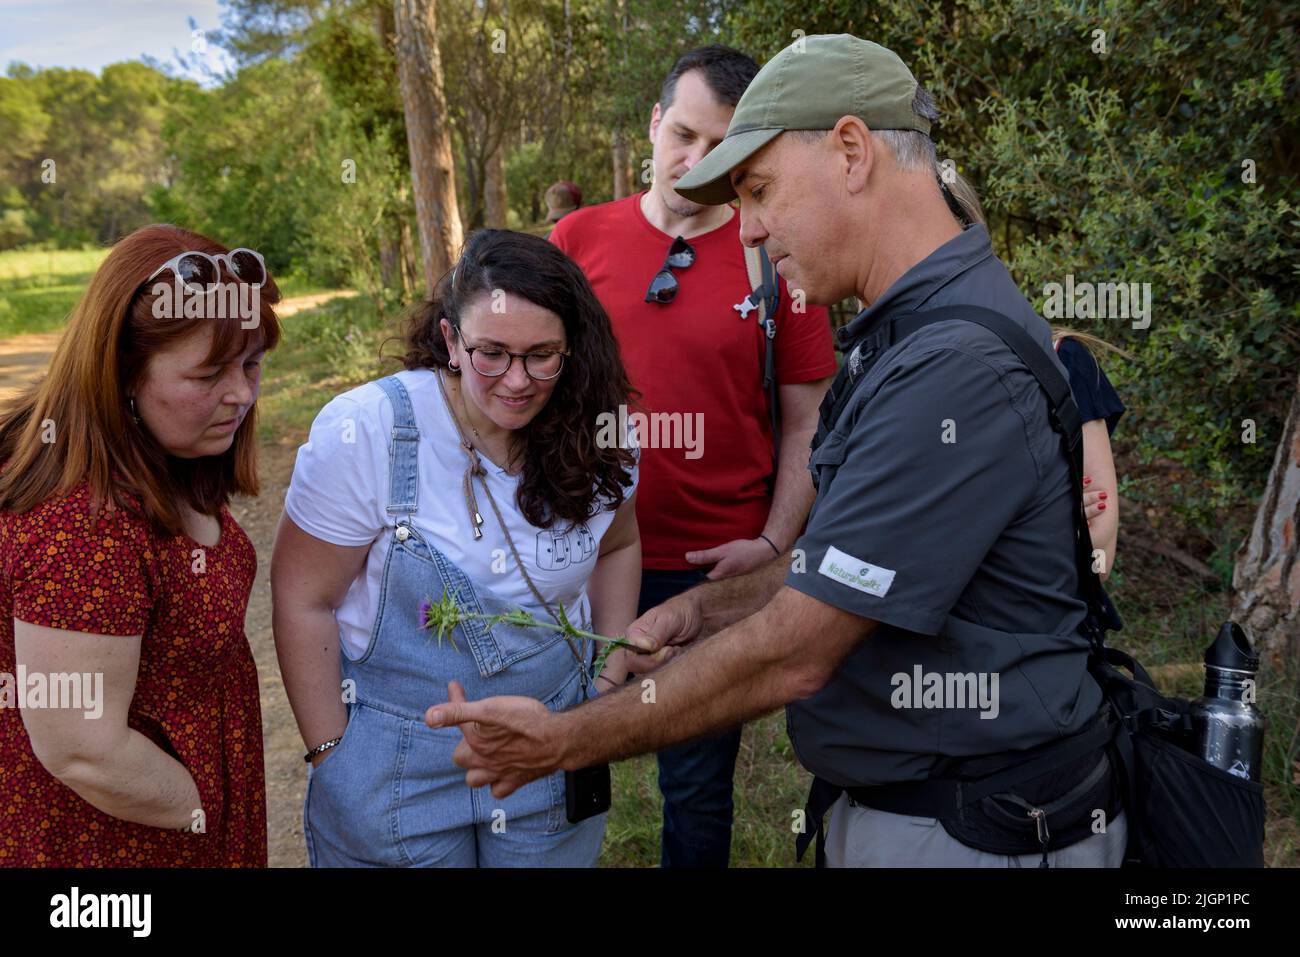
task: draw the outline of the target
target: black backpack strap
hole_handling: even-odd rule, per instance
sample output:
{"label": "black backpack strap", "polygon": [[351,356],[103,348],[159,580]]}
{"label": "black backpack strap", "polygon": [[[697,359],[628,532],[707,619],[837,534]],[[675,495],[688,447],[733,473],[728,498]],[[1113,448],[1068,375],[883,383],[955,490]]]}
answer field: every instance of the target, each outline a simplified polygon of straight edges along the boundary
{"label": "black backpack strap", "polygon": [[815,841],[815,863],[817,867],[826,867],[824,814],[826,814],[836,802],[845,789],[822,778],[815,776],[810,787],[809,795],[805,808],[804,830],[796,839],[796,861],[801,861],[809,845]]}
{"label": "black backpack strap", "polygon": [[767,398],[773,441],[774,474],[779,467],[781,432],[778,389],[775,367],[775,355],[776,315],[780,302],[778,278],[771,261],[761,245],[758,249],[760,257],[761,285],[750,295],[753,301],[764,305],[762,324],[765,339],[763,377],[763,388]]}
{"label": "black backpack strap", "polygon": [[1051,425],[1060,436],[1070,464],[1069,473],[1076,507],[1074,511],[1076,563],[1084,599],[1088,604],[1091,622],[1090,630],[1108,627],[1118,629],[1121,624],[1093,568],[1093,545],[1083,510],[1083,466],[1082,421],[1068,381],[1041,346],[1018,324],[1002,313],[982,307],[962,305],[943,307],[903,316],[893,323],[893,341],[897,342],[924,326],[946,320],[961,320],[973,322],[993,332],[1012,350],[1035,378],[1049,400]]}

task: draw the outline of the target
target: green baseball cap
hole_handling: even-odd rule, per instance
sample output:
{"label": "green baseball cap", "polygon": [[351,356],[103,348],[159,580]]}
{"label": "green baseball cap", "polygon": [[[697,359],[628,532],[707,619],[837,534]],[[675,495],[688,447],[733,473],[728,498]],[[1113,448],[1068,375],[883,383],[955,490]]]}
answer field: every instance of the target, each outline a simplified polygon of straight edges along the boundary
{"label": "green baseball cap", "polygon": [[737,198],[730,181],[730,172],[785,130],[829,130],[845,115],[857,116],[872,130],[913,130],[929,135],[931,123],[911,110],[918,83],[909,69],[892,50],[848,34],[805,36],[780,52],[759,71],[737,104],[725,138],[672,188],[683,197],[704,205],[721,205]]}

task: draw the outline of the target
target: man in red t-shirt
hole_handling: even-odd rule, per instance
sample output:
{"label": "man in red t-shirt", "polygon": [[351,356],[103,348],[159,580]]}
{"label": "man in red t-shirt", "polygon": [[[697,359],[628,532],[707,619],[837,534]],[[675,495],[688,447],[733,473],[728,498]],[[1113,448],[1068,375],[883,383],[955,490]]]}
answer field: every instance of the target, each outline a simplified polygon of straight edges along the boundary
{"label": "man in red t-shirt", "polygon": [[[836,370],[828,313],[780,281],[780,307],[776,313],[775,362],[781,424],[780,458],[774,476],[772,432],[763,388],[764,336],[755,311],[737,309],[751,290],[737,214],[732,206],[702,207],[677,194],[672,186],[724,138],[735,106],[759,66],[736,50],[714,45],[688,52],[676,62],[652,111],[649,132],[653,150],[653,180],[649,191],[570,213],[559,222],[549,238],[581,266],[611,318],[633,386],[641,392],[639,437],[642,447],[637,507],[644,567],[639,614],[705,579],[740,575],[784,552],[801,533],[815,493],[806,467],[819,405]],[[659,752],[659,784],[665,800],[661,861],[664,866],[722,867],[728,864],[732,815],[732,777],[741,734],[738,729]]]}

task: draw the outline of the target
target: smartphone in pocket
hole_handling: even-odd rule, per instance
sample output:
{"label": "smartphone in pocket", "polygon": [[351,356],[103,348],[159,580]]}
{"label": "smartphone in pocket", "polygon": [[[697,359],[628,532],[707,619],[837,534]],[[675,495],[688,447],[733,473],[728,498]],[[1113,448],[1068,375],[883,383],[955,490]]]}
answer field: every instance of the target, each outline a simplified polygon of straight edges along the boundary
{"label": "smartphone in pocket", "polygon": [[569,823],[576,823],[605,812],[609,810],[611,805],[611,779],[610,766],[607,762],[573,771],[565,771],[566,813]]}

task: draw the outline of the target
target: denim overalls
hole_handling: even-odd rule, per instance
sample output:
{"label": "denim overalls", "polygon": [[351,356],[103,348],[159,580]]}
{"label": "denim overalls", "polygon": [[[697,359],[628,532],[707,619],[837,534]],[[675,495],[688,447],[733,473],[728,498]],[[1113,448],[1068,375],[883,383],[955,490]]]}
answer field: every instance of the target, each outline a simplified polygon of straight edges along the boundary
{"label": "denim overalls", "polygon": [[355,661],[341,654],[345,701],[350,700],[348,723],[341,742],[309,775],[304,807],[304,829],[311,866],[594,866],[604,834],[605,814],[571,825],[566,818],[563,771],[535,780],[504,799],[495,799],[487,786],[471,789],[451,757],[462,736],[458,727],[429,729],[422,718],[429,706],[447,701],[447,680],[458,679],[470,701],[497,694],[535,697],[557,712],[577,704],[583,696],[578,662],[561,632],[471,621],[456,628],[453,637],[459,650],[422,626],[421,602],[441,599],[445,588],[466,610],[491,614],[514,610],[469,579],[408,521],[417,508],[419,435],[408,394],[396,376],[379,381],[394,409],[387,513],[394,517],[376,617],[365,653]]}

